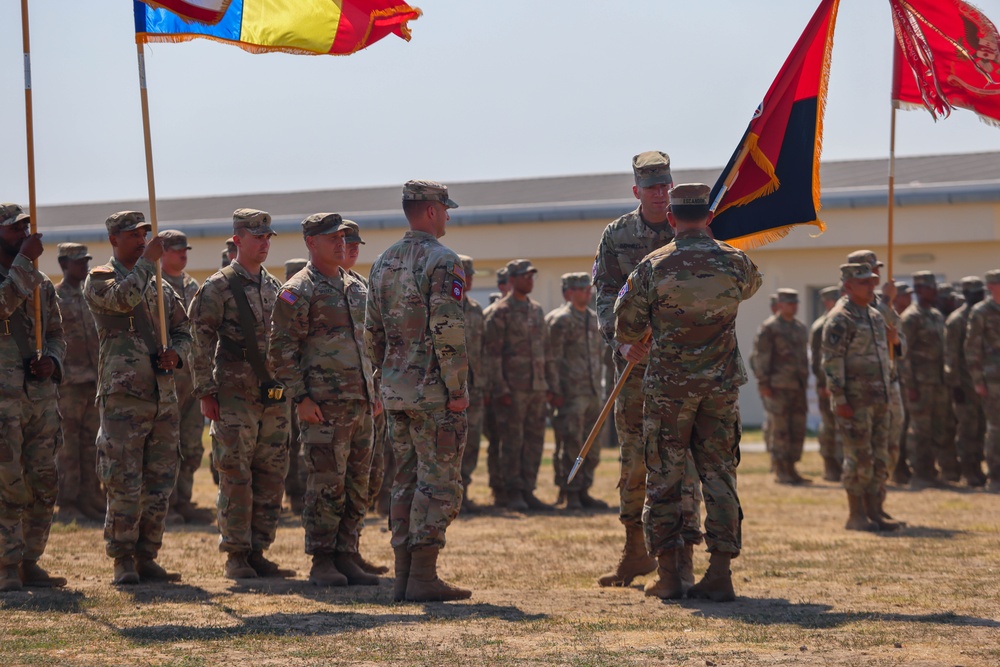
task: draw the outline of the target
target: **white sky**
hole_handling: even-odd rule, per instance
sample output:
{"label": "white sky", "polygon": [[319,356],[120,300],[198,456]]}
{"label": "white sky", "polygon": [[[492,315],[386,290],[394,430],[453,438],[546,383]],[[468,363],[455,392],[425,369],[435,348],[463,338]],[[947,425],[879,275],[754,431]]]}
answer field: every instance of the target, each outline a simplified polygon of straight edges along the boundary
{"label": "white sky", "polygon": [[[727,161],[754,111],[817,5],[819,0],[571,0],[414,0],[425,15],[411,24],[413,39],[408,43],[392,36],[351,57],[256,55],[210,41],[148,45],[146,55],[158,197],[169,198],[212,194],[287,191],[400,183],[412,177],[451,182],[626,171],[633,153],[654,148],[669,152],[676,168],[721,166]],[[37,198],[43,204],[146,197],[146,189],[131,0],[30,0]],[[842,0],[834,47],[823,157],[828,160],[888,156],[892,31],[887,1]],[[0,201],[28,202],[19,1],[0,1],[0,156]],[[1000,133],[963,110],[936,125],[925,112],[898,114],[897,155],[1000,151]],[[1000,21],[1000,0],[975,2],[994,22]]]}

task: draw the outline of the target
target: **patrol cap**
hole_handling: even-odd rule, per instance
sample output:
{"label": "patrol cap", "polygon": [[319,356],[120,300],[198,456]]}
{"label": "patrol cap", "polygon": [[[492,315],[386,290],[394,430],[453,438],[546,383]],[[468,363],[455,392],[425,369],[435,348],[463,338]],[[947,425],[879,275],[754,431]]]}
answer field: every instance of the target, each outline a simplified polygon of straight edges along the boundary
{"label": "patrol cap", "polygon": [[531,273],[537,273],[537,269],[532,264],[530,260],[526,259],[518,259],[508,262],[507,267],[508,275],[511,277],[515,277],[525,275]]}
{"label": "patrol cap", "polygon": [[966,276],[960,280],[961,290],[964,292],[980,292],[984,291],[985,287],[984,281],[977,276]]}
{"label": "patrol cap", "polygon": [[402,198],[403,201],[435,201],[443,204],[448,208],[457,208],[458,204],[449,198],[448,189],[445,185],[434,181],[424,180],[411,180],[403,185]]}
{"label": "patrol cap", "polygon": [[222,252],[237,252],[237,246],[234,240],[231,238],[226,240],[226,247]]}
{"label": "patrol cap", "polygon": [[233,218],[233,228],[234,234],[242,230],[246,230],[251,234],[255,236],[262,236],[271,234],[275,234],[271,227],[271,217],[269,213],[255,209],[245,208],[241,208],[234,211]]}
{"label": "patrol cap", "polygon": [[145,221],[144,215],[140,212],[136,211],[122,211],[113,214],[107,218],[106,223],[107,231],[111,234],[116,234],[137,229],[151,229],[151,224]]}
{"label": "patrol cap", "polygon": [[340,231],[351,229],[344,222],[341,215],[334,213],[315,213],[305,218],[301,223],[304,238],[322,235],[334,234]]}
{"label": "patrol cap", "polygon": [[777,305],[778,301],[778,295],[775,293],[773,293],[769,295],[769,301],[771,306]]}
{"label": "patrol cap", "polygon": [[897,285],[897,295],[907,295],[912,293],[912,288],[909,284],[905,283],[901,283]]}
{"label": "patrol cap", "polygon": [[365,244],[360,234],[360,227],[355,221],[344,219],[343,223],[348,230],[345,236],[346,243],[354,243]]}
{"label": "patrol cap", "polygon": [[673,183],[670,168],[670,159],[667,154],[659,151],[647,151],[634,156],[632,162],[635,184],[639,187],[649,187],[660,184],[669,184]]}
{"label": "patrol cap", "polygon": [[496,270],[496,275],[497,285],[507,284],[509,281],[509,274],[507,266],[500,268]]}
{"label": "patrol cap", "polygon": [[184,233],[178,230],[165,230],[158,233],[158,237],[162,240],[163,247],[167,250],[180,249],[192,249],[188,243],[188,239]]}
{"label": "patrol cap", "polygon": [[875,252],[870,250],[858,250],[850,253],[847,257],[847,263],[854,263],[867,264],[872,267],[880,267],[884,266],[884,263],[878,260]]}
{"label": "patrol cap", "polygon": [[473,258],[467,255],[458,255],[461,262],[465,273],[467,277],[474,276],[474,262]]}
{"label": "patrol cap", "polygon": [[24,214],[23,209],[20,205],[13,203],[0,203],[0,226],[5,226],[12,225],[18,222],[18,218]]}
{"label": "patrol cap", "polygon": [[1000,269],[992,270],[985,273],[984,277],[986,285],[995,285],[1000,284]]}
{"label": "patrol cap", "polygon": [[871,265],[864,263],[847,263],[840,266],[842,281],[855,280],[864,280],[878,277],[873,273]]}
{"label": "patrol cap", "polygon": [[284,262],[284,266],[286,275],[291,276],[302,270],[307,264],[308,260],[303,258],[293,258]]}
{"label": "patrol cap", "polygon": [[777,290],[777,299],[779,303],[793,303],[797,304],[799,301],[799,294],[796,290],[787,288],[782,288]]}
{"label": "patrol cap", "polygon": [[57,259],[65,258],[69,260],[92,259],[92,255],[88,254],[88,249],[86,245],[77,243],[60,243],[57,247]]}
{"label": "patrol cap", "polygon": [[561,276],[563,289],[578,289],[587,288],[592,285],[592,278],[590,274],[583,272],[573,272],[564,274]]}
{"label": "patrol cap", "polygon": [[691,183],[687,184],[681,184],[674,187],[669,191],[670,204],[672,208],[680,206],[703,207],[708,207],[711,190],[710,186],[699,183]]}
{"label": "patrol cap", "polygon": [[913,288],[922,286],[929,287],[936,287],[937,285],[935,275],[929,271],[920,271],[912,274]]}
{"label": "patrol cap", "polygon": [[839,297],[841,289],[839,286],[830,286],[820,290],[819,295],[821,299],[826,300],[835,300]]}

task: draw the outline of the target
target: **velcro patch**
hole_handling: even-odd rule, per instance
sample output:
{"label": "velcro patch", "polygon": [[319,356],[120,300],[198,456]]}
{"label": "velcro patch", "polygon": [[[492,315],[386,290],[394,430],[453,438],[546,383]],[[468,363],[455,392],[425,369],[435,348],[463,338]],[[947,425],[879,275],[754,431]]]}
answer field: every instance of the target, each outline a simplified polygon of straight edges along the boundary
{"label": "velcro patch", "polygon": [[464,293],[464,282],[461,280],[454,280],[451,289],[451,294],[456,300],[461,301],[463,297]]}
{"label": "velcro patch", "polygon": [[284,301],[290,305],[294,305],[298,300],[298,296],[286,289],[284,289],[279,293],[279,298]]}
{"label": "velcro patch", "polygon": [[619,292],[617,296],[619,299],[629,292],[632,286],[632,281],[630,276],[626,281],[626,282],[622,287]]}
{"label": "velcro patch", "polygon": [[114,271],[113,267],[106,265],[102,266],[99,266],[92,269],[91,272],[95,277],[102,276],[114,275],[115,271]]}
{"label": "velcro patch", "polygon": [[466,275],[463,267],[461,263],[455,263],[450,267],[449,271],[454,275],[460,279],[464,283],[466,280]]}

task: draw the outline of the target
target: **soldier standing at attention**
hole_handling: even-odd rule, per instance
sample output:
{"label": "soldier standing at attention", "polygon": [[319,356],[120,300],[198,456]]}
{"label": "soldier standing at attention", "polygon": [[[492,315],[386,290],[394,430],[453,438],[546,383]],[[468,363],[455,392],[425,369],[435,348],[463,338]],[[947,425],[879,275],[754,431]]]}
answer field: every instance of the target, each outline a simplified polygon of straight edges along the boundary
{"label": "soldier standing at attention", "polygon": [[811,325],[809,337],[810,353],[810,366],[816,381],[817,401],[821,417],[821,422],[817,436],[821,456],[824,462],[824,481],[839,482],[841,478],[843,453],[836,445],[834,419],[830,401],[830,393],[826,386],[826,376],[822,369],[821,356],[822,330],[828,314],[839,298],[841,290],[837,285],[822,289],[819,294],[825,310]]}
{"label": "soldier standing at attention", "polygon": [[389,520],[395,559],[394,600],[419,602],[457,600],[471,598],[471,591],[443,582],[437,575],[438,554],[445,545],[445,532],[461,509],[461,464],[467,434],[468,368],[463,303],[466,277],[459,257],[437,240],[445,235],[449,209],[458,207],[443,184],[415,179],[404,184],[402,197],[409,230],[377,258],[371,270],[366,322],[369,356],[380,375],[382,398],[388,414],[389,435],[396,461]]}
{"label": "soldier standing at attention", "polygon": [[[0,592],[21,590],[23,586],[61,587],[67,584],[66,578],[51,576],[37,564],[48,541],[57,493],[56,449],[60,425],[56,384],[61,380],[65,343],[56,293],[51,281],[31,265],[43,252],[40,234],[29,234],[30,219],[17,204],[0,204]],[[43,321],[35,323],[33,291],[38,286]],[[35,353],[34,336],[35,326],[42,327],[43,345],[40,357]]]}
{"label": "soldier standing at attention", "polygon": [[[487,457],[487,468],[489,484],[494,500],[494,504],[498,507],[507,507],[507,498],[505,484],[499,464],[501,436],[506,425],[498,422],[496,417],[497,407],[492,400],[491,391],[492,383],[489,377],[490,364],[484,362],[483,366],[484,412],[483,431],[487,439],[488,444]],[[485,333],[485,320],[498,301],[509,293],[510,287],[507,266],[496,269],[496,281],[498,292],[491,293],[489,298],[490,303],[483,308],[484,328]]]}
{"label": "soldier standing at attention", "polygon": [[473,287],[474,267],[473,258],[463,255],[459,255],[466,278],[466,292],[463,299],[465,322],[466,343],[469,367],[468,381],[470,404],[467,410],[468,435],[462,463],[463,502],[462,512],[473,513],[479,510],[469,497],[468,490],[478,461],[483,427],[485,384],[487,376],[484,370],[483,348],[484,342],[484,318],[482,306],[468,295],[468,291]]}
{"label": "soldier standing at attention", "polygon": [[[299,425],[296,410],[292,409],[290,413],[289,466],[285,479],[285,496],[288,498],[291,510],[296,515],[302,514],[306,489],[306,465],[302,458]],[[286,283],[309,263],[307,259],[296,258],[284,262]]]}
{"label": "soldier standing at attention", "polygon": [[[620,499],[620,520],[627,532],[623,550],[615,570],[598,578],[599,586],[628,586],[635,577],[653,572],[657,562],[647,553],[643,538],[643,504],[646,494],[647,469],[644,458],[643,419],[643,381],[650,345],[641,338],[625,343],[616,342],[614,308],[619,291],[626,285],[626,279],[648,254],[673,240],[674,230],[668,223],[669,190],[672,184],[669,155],[658,151],[648,151],[633,157],[632,165],[635,182],[632,195],[640,202],[638,207],[609,224],[603,232],[592,273],[596,293],[596,308],[602,335],[614,352],[617,379],[630,361],[636,363],[615,403],[615,425],[620,448],[620,478],[618,484]],[[689,458],[681,491],[684,545],[681,555],[682,577],[687,585],[693,583],[693,547],[702,541],[700,510],[701,489],[693,459]]]}
{"label": "soldier standing at attention", "polygon": [[371,366],[364,341],[364,323],[367,288],[341,267],[346,257],[345,235],[349,228],[337,213],[319,213],[308,216],[301,224],[310,259],[308,264],[281,287],[274,310],[269,345],[269,358],[276,380],[286,388],[296,407],[308,475],[303,516],[306,553],[312,556],[311,582],[318,586],[377,585],[378,578],[360,569],[355,558],[367,505],[373,441],[372,415],[382,409],[375,395]]}
{"label": "soldier standing at attention", "polygon": [[779,483],[796,485],[812,483],[797,472],[795,465],[801,458],[805,438],[807,407],[806,392],[809,372],[808,349],[808,330],[796,317],[799,300],[798,291],[783,288],[778,290],[777,314],[765,321],[758,335],[755,358],[759,394],[766,399],[772,446],[772,454]]}
{"label": "soldier standing at attention", "polygon": [[550,313],[546,319],[548,345],[546,363],[548,384],[552,393],[552,404],[558,410],[562,444],[560,474],[557,482],[565,497],[567,510],[594,509],[607,509],[607,505],[589,494],[600,457],[600,446],[592,446],[582,467],[572,482],[567,483],[566,478],[601,411],[602,387],[601,383],[603,344],[595,311],[589,307],[592,291],[591,277],[586,273],[570,273],[562,276],[567,302]]}
{"label": "soldier standing at attention", "polygon": [[849,499],[849,517],[845,527],[849,530],[896,530],[901,526],[889,520],[884,512],[882,490],[888,475],[888,448],[890,372],[888,344],[891,333],[878,311],[872,305],[878,278],[868,263],[849,263],[841,266],[842,281],[847,298],[840,300],[828,315],[823,329],[822,362],[835,413],[836,434],[844,453],[842,480]]}
{"label": "soldier standing at attention", "polygon": [[[554,447],[552,456],[553,470],[553,485],[560,490],[554,505],[561,505],[566,502],[566,495],[565,488],[569,470],[563,467],[564,447],[565,413],[558,408],[554,403],[550,402],[547,411],[547,417],[552,427],[554,439]],[[561,275],[561,290],[564,303],[545,315],[546,345],[546,373],[553,359],[551,350],[548,346],[548,335],[552,319],[560,313],[569,300],[568,277],[573,274],[568,274]],[[576,503],[576,507],[568,508],[577,510],[582,509],[581,503]]]}
{"label": "soldier standing at attention", "polygon": [[[201,412],[199,402],[194,395],[194,385],[191,367],[193,355],[189,355],[184,364],[176,370],[174,378],[179,400],[180,426],[180,461],[177,483],[171,499],[167,522],[171,523],[171,515],[178,519],[177,523],[210,524],[214,518],[214,512],[207,508],[198,507],[192,503],[194,476],[201,464],[204,453],[202,441],[205,419]],[[163,255],[160,260],[163,278],[179,297],[186,312],[199,288],[197,282],[183,270],[187,267],[187,253],[191,248],[185,234],[177,230],[164,230],[158,233],[163,243]]]}
{"label": "soldier standing at attention", "polygon": [[937,295],[935,275],[928,270],[912,274],[913,284],[917,299],[901,316],[901,330],[909,348],[902,365],[905,378],[907,406],[909,417],[908,447],[913,467],[912,489],[920,489],[941,484],[935,465],[935,457],[941,457],[945,467],[949,464],[942,458],[950,449],[944,441],[948,427],[945,422],[949,417],[946,403],[949,399],[944,381],[944,317],[933,305]]}
{"label": "soldier standing at attention", "polygon": [[96,521],[103,521],[106,510],[106,499],[96,472],[96,437],[101,422],[96,402],[99,343],[96,324],[83,296],[82,285],[89,271],[90,255],[85,244],[63,243],[58,245],[58,261],[64,278],[56,287],[66,344],[62,380],[59,386],[59,411],[62,416],[62,442],[56,453],[56,465],[59,475],[58,505],[60,517],[70,520],[77,515]]}
{"label": "soldier standing at attention", "polygon": [[[140,212],[125,211],[112,214],[105,223],[114,255],[108,264],[93,269],[85,281],[84,294],[96,322],[100,339],[98,395],[102,422],[97,440],[97,470],[109,493],[104,533],[107,555],[114,559],[114,582],[117,586],[145,581],[178,581],[181,575],[165,571],[155,560],[161,546],[169,498],[176,483],[179,460],[179,408],[173,373],[187,359],[192,343],[189,323],[179,299],[167,282],[159,286],[155,278],[155,265],[164,251],[159,236],[146,243],[146,236],[151,226]],[[157,291],[162,285],[168,347],[161,350],[157,311]]]}
{"label": "soldier standing at attention", "polygon": [[[908,484],[912,476],[912,471],[908,462],[907,435],[909,420],[905,400],[901,400],[905,393],[905,375],[900,372],[901,364],[897,361],[895,366],[901,398],[900,402],[902,406],[902,420],[898,429],[891,429],[892,434],[897,432],[899,436],[896,440],[899,452],[896,464],[891,473],[892,481],[900,486]],[[891,304],[891,310],[897,322],[897,333],[902,325],[898,323],[903,312],[911,305],[913,296],[912,288],[907,283],[901,283],[898,287],[896,295],[892,298],[886,297],[886,302]],[[889,442],[891,448],[893,443]]]}
{"label": "soldier standing at attention", "polygon": [[224,268],[230,264],[236,258],[237,252],[237,247],[232,239],[228,239],[225,246],[222,251],[221,256],[221,268]]}
{"label": "soldier standing at attention", "polygon": [[983,487],[987,482],[982,470],[986,424],[981,397],[975,391],[964,350],[969,317],[973,307],[984,299],[985,289],[983,281],[975,276],[967,276],[960,281],[965,303],[947,317],[945,336],[945,379],[951,390],[954,411],[957,417],[956,448],[959,454],[962,473],[969,487]]}
{"label": "soldier standing at attention", "polygon": [[195,296],[189,311],[197,345],[194,357],[195,395],[200,399],[202,413],[215,422],[214,462],[219,474],[218,523],[221,535],[220,550],[228,555],[223,573],[230,579],[295,576],[293,571],[281,568],[262,554],[273,543],[279,518],[285,477],[288,466],[289,408],[281,385],[273,380],[267,359],[272,310],[281,284],[262,266],[267,257],[273,232],[269,213],[252,209],[237,209],[233,216],[233,232],[238,251],[233,263],[208,278]]}
{"label": "soldier standing at attention", "polygon": [[985,299],[974,306],[970,314],[965,344],[965,354],[974,389],[983,402],[983,408],[986,419],[985,452],[989,481],[987,490],[993,493],[1000,493],[1000,270],[990,270],[985,275],[985,282],[991,298]]}
{"label": "soldier standing at attention", "polygon": [[711,238],[706,231],[712,217],[709,207],[710,186],[687,183],[671,189],[668,219],[677,237],[642,261],[630,276],[615,305],[617,341],[634,344],[652,329],[653,351],[643,380],[647,479],[643,518],[646,546],[657,559],[658,580],[645,594],[671,600],[682,597],[685,589],[679,561],[686,543],[683,531],[681,491],[689,459],[692,455],[706,496],[706,537],[711,562],[703,579],[686,591],[688,597],[721,601],[735,600],[729,561],[740,554],[742,513],[737,492],[738,443],[741,430],[737,389],[748,381],[738,347],[735,324],[739,305],[758,291],[763,278],[754,263],[741,251]]}
{"label": "soldier standing at attention", "polygon": [[[761,401],[764,412],[763,422],[761,426],[761,434],[764,441],[766,451],[770,458],[770,472],[777,472],[777,467],[773,452],[772,422],[769,417],[769,399],[761,394]],[[757,359],[757,353],[759,341],[763,328],[763,324],[758,329],[754,337],[749,359],[750,368],[756,378],[758,374]],[[778,316],[778,294],[769,294],[769,308],[772,316]]]}

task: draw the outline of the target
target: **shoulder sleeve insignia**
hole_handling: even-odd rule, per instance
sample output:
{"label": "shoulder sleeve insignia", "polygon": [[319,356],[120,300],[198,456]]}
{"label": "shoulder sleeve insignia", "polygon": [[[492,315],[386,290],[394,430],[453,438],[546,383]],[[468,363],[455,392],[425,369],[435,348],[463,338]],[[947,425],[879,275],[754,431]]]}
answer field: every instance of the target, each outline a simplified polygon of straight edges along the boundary
{"label": "shoulder sleeve insignia", "polygon": [[457,301],[461,301],[463,297],[464,293],[464,281],[458,279],[452,280],[451,293],[452,297]]}
{"label": "shoulder sleeve insignia", "polygon": [[292,292],[284,288],[278,295],[280,299],[290,305],[294,305],[298,301],[298,296]]}
{"label": "shoulder sleeve insignia", "polygon": [[113,267],[106,265],[96,267],[91,270],[91,274],[97,277],[103,278],[114,275],[114,271]]}
{"label": "shoulder sleeve insignia", "polygon": [[631,276],[630,276],[620,290],[617,296],[620,299],[631,290],[632,286],[632,280]]}

